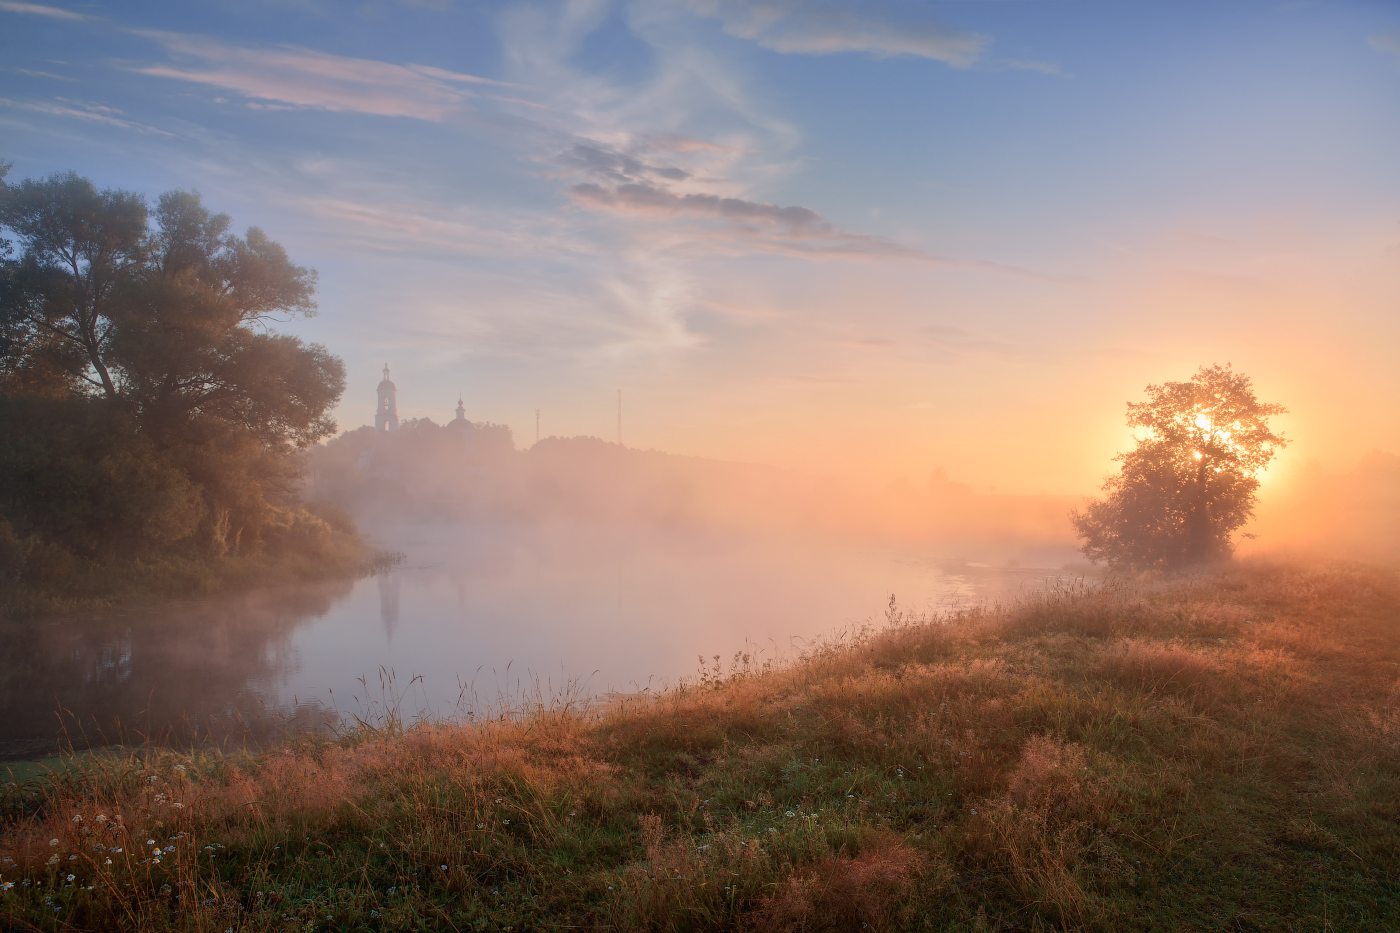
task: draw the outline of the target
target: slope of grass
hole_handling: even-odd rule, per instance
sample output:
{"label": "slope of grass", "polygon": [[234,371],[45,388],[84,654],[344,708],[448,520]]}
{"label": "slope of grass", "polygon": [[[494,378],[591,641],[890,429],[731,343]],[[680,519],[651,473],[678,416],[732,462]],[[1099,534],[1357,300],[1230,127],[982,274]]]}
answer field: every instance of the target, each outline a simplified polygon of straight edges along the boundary
{"label": "slope of grass", "polygon": [[926,620],[891,611],[887,626],[777,669],[755,670],[739,657],[732,672],[598,713],[559,706],[499,722],[368,731],[342,742],[303,745],[241,760],[154,752],[6,790],[0,839],[0,919],[7,928],[50,930],[920,930],[1394,930],[1400,924],[1400,578],[1394,570],[1254,566],[1186,579],[1051,590],[1010,605]]}

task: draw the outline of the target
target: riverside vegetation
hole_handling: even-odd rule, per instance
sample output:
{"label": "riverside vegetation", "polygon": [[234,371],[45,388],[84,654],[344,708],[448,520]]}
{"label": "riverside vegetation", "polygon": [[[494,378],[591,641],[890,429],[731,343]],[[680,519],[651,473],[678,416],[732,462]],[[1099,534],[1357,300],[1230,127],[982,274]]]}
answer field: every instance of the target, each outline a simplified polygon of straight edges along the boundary
{"label": "riverside vegetation", "polygon": [[740,657],[674,690],[597,709],[545,702],[490,721],[404,725],[392,714],[337,741],[309,741],[251,756],[145,750],[5,789],[0,834],[0,924],[22,930],[533,930],[537,929],[968,930],[1395,930],[1400,920],[1400,576],[1394,569],[1239,564],[1199,575],[1050,587],[1008,604],[916,618],[891,605],[886,624],[777,665]]}
{"label": "riverside vegetation", "polygon": [[229,216],[208,211],[197,192],[167,191],[152,207],[140,193],[98,188],[72,172],[7,184],[8,165],[0,162],[0,437],[0,613],[14,616],[110,603],[114,599],[206,592],[230,586],[352,574],[374,560],[343,511],[307,507],[297,496],[304,451],[336,430],[329,415],[345,388],[344,365],[324,347],[269,330],[272,324],[315,314],[316,271],[293,264],[284,249],[256,227],[235,235]]}

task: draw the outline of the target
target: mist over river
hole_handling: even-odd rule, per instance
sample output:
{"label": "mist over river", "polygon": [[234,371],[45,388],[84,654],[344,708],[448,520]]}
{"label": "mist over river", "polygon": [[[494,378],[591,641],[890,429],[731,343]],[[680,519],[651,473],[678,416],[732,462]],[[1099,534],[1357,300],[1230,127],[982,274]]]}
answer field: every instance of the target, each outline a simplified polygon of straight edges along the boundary
{"label": "mist over river", "polygon": [[[701,657],[728,670],[737,652],[749,651],[760,661],[792,656],[812,641],[883,623],[891,593],[905,610],[932,611],[996,599],[1042,583],[1054,570],[973,565],[913,546],[852,544],[817,538],[763,536],[689,529],[561,524],[423,524],[376,530],[379,543],[405,553],[403,563],[379,576],[8,625],[0,649],[0,759],[48,755],[64,745],[214,742],[228,745],[257,744],[287,733],[323,731],[356,715],[374,717],[394,705],[405,718],[478,714],[536,693],[585,697],[663,687],[697,673]],[[1047,554],[1044,563],[1058,566],[1066,557]]]}

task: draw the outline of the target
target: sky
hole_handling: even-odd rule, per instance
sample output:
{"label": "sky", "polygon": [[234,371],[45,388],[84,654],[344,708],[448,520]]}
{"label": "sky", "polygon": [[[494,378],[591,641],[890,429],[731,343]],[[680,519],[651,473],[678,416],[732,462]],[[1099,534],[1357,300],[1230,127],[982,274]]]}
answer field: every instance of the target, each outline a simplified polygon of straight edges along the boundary
{"label": "sky", "polygon": [[460,392],[469,419],[510,424],[521,447],[542,435],[617,437],[617,390],[622,391],[625,444],[888,482],[938,469],[983,491],[1088,495],[1131,441],[1122,416],[1148,383],[1187,379],[1198,366],[1227,362],[1253,378],[1260,397],[1290,409],[1278,422],[1293,442],[1272,473],[1305,466],[1345,473],[1374,448],[1400,454],[1400,10],[1395,2],[1229,2],[697,0],[419,0],[253,0],[42,4],[0,0],[0,159],[15,163],[10,179],[74,170],[105,186],[147,193],[194,188],[240,227],[259,226],[320,275],[319,316],[285,327],[343,357],[350,379],[337,415],[343,429],[370,423],[381,366],[391,366],[401,416],[450,420]]}

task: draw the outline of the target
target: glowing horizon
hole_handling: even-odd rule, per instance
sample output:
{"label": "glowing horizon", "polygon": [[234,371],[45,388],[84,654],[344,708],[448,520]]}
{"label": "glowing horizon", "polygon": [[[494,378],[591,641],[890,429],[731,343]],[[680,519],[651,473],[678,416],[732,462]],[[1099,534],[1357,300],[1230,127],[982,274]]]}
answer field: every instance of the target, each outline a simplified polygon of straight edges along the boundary
{"label": "glowing horizon", "polygon": [[902,476],[918,484],[937,468],[981,491],[1087,495],[1131,442],[1122,414],[1147,384],[1186,379],[1201,365],[1227,362],[1252,377],[1259,398],[1290,409],[1275,422],[1294,442],[1263,477],[1269,485],[1312,464],[1344,474],[1372,450],[1400,452],[1399,303],[1400,10],[1364,2],[1318,7],[1256,3],[1148,10],[1106,4],[844,4],[809,0],[420,4],[375,0],[351,12],[313,3],[219,10],[137,5],[0,3],[7,36],[0,114],[12,179],[73,169],[103,185],[145,192],[196,187],[240,229],[255,224],[320,273],[321,317],[289,328],[345,358],[351,381],[336,416],[345,430],[370,422],[381,365],[394,368],[401,416],[448,421],[461,391],[469,419],[509,424],[527,447],[540,409],[543,435],[613,437],[616,389],[622,388],[627,445],[823,472],[883,484]]}

